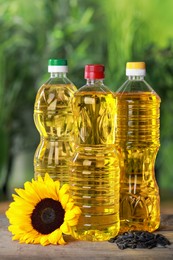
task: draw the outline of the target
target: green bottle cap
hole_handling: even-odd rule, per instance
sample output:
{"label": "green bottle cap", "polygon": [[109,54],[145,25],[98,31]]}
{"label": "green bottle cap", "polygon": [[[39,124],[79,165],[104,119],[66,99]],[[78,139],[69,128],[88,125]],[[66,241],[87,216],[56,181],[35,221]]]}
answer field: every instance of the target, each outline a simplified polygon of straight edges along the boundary
{"label": "green bottle cap", "polygon": [[67,60],[65,59],[49,59],[48,64],[50,66],[67,66]]}
{"label": "green bottle cap", "polygon": [[59,72],[64,72],[64,73],[68,72],[67,60],[65,59],[49,59],[48,64],[48,72],[56,72],[54,73]]}

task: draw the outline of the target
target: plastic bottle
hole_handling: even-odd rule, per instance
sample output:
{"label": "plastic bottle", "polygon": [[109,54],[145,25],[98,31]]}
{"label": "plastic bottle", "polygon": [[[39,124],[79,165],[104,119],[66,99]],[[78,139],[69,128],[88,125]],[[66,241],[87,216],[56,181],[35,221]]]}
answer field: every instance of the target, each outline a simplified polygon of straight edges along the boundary
{"label": "plastic bottle", "polygon": [[107,240],[117,234],[119,230],[119,161],[115,149],[115,137],[116,115],[116,104],[114,94],[103,84],[104,74],[104,66],[99,64],[91,64],[85,66],[85,79],[87,80],[86,85],[81,88],[75,93],[73,101],[73,112],[75,117],[75,121],[77,125],[76,148],[72,161],[71,190],[72,196],[75,202],[81,209],[82,213],[77,226],[74,230],[73,235],[76,239],[94,241],[100,241]]}
{"label": "plastic bottle", "polygon": [[156,182],[154,169],[156,156],[160,145],[159,139],[160,137],[160,98],[144,79],[146,73],[145,64],[144,62],[128,62],[126,66],[126,74],[128,78],[126,82],[116,91],[117,105],[117,132],[116,145],[117,149],[120,153],[120,225],[120,232],[123,232],[133,230],[143,230],[151,232],[157,229],[160,223],[160,200],[158,187]]}
{"label": "plastic bottle", "polygon": [[47,172],[55,180],[60,180],[61,184],[69,182],[70,169],[69,163],[74,151],[74,125],[72,111],[72,99],[75,91],[77,90],[73,83],[67,78],[66,74],[68,71],[67,60],[63,59],[50,59],[48,63],[48,72],[50,73],[50,77],[46,83],[42,85],[37,94],[34,109],[34,118],[35,124],[40,134],[40,143],[35,153],[34,160],[34,165],[35,177],[36,179],[39,175],[44,176]]}

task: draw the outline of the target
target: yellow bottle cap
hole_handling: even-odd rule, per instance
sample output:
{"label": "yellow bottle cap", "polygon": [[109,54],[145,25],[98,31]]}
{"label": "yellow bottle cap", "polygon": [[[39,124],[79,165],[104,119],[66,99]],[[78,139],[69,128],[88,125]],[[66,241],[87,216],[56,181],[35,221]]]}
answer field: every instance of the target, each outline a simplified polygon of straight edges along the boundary
{"label": "yellow bottle cap", "polygon": [[145,62],[127,62],[126,65],[126,75],[129,76],[145,76],[146,72],[146,67]]}

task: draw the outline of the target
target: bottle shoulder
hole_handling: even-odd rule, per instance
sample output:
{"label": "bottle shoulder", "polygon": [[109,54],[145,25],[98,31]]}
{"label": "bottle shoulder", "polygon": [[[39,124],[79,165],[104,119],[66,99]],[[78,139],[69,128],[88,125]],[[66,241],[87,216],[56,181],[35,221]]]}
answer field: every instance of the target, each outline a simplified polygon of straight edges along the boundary
{"label": "bottle shoulder", "polygon": [[70,86],[70,88],[75,90],[76,91],[77,89],[75,85],[73,83],[68,77],[51,77],[43,84],[46,85],[59,85],[63,86],[63,85],[65,86],[66,85]]}
{"label": "bottle shoulder", "polygon": [[116,96],[119,95],[125,94],[128,95],[138,95],[143,94],[154,95],[160,102],[161,100],[159,96],[151,86],[143,79],[144,80],[126,80],[122,86],[117,90],[115,94]]}
{"label": "bottle shoulder", "polygon": [[59,92],[61,90],[67,92],[72,92],[72,94],[77,91],[77,87],[69,80],[63,79],[52,78],[48,79],[45,83],[44,82],[38,90],[37,92],[37,96],[42,93],[48,92],[55,91]]}
{"label": "bottle shoulder", "polygon": [[38,108],[39,108],[44,105],[49,106],[50,106],[51,103],[56,103],[56,106],[58,106],[58,104],[64,106],[70,105],[70,104],[75,92],[78,89],[72,84],[61,84],[59,83],[53,84],[52,85],[50,81],[48,81],[42,85],[39,89],[36,96],[35,103],[35,109]]}
{"label": "bottle shoulder", "polygon": [[102,84],[87,84],[78,89],[75,93],[76,97],[77,95],[81,95],[81,93],[88,95],[93,94],[102,95],[107,94],[105,95],[112,94],[110,95],[114,96],[114,94],[106,85]]}

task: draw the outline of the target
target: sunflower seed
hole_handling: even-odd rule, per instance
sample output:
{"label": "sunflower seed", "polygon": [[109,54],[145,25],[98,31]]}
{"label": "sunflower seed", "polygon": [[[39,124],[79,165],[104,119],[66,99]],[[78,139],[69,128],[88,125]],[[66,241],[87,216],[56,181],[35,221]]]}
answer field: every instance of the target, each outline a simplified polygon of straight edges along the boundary
{"label": "sunflower seed", "polygon": [[154,234],[150,232],[146,231],[128,231],[130,232],[125,232],[115,237],[110,239],[109,242],[114,243],[116,243],[119,249],[124,250],[122,249],[130,248],[134,249],[135,248],[146,248],[150,249],[159,246],[166,247],[166,246],[171,244],[169,240],[164,236],[161,234]]}

